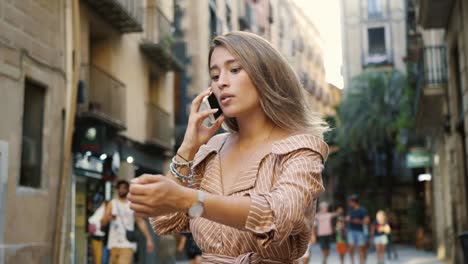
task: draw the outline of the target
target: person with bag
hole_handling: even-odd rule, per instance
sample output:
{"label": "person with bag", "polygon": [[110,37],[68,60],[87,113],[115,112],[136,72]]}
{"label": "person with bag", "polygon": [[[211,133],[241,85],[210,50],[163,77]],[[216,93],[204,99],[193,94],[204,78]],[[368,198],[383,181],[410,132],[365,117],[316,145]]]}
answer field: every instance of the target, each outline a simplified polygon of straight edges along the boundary
{"label": "person with bag", "polygon": [[101,226],[110,223],[108,242],[108,247],[110,251],[110,264],[128,264],[132,263],[133,255],[137,248],[135,228],[135,222],[146,238],[147,251],[152,252],[154,248],[154,244],[151,236],[143,219],[134,216],[134,212],[130,208],[129,202],[127,199],[127,195],[129,191],[129,183],[124,180],[118,181],[116,186],[118,195],[118,198],[111,200],[106,207],[106,211],[101,221]]}
{"label": "person with bag", "polygon": [[106,205],[104,201],[96,210],[88,220],[88,232],[91,237],[91,242],[94,264],[99,264],[103,263],[102,258],[103,260],[104,246],[105,242],[104,240],[106,237],[106,233],[102,231],[101,226],[101,220],[105,214]]}

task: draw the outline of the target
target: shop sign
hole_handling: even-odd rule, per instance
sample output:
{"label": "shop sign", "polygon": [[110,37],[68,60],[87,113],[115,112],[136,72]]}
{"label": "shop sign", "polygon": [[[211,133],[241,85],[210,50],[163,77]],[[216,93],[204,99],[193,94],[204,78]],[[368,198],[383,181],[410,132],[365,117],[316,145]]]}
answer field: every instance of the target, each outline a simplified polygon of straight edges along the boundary
{"label": "shop sign", "polygon": [[407,154],[406,159],[407,167],[410,168],[422,168],[431,167],[432,165],[432,156],[429,152],[421,150],[417,150],[419,151],[411,151]]}
{"label": "shop sign", "polygon": [[87,128],[86,128],[81,136],[80,145],[81,150],[83,151],[87,151],[87,150],[95,152],[99,152],[102,148],[104,140],[105,134],[105,128],[102,126],[91,126]]}

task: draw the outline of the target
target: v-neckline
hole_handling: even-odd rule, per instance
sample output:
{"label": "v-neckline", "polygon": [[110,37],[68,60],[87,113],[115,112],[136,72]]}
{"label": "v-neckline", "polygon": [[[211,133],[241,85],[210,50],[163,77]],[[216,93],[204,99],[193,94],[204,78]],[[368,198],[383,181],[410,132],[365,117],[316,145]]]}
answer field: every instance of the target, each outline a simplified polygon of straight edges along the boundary
{"label": "v-neckline", "polygon": [[256,175],[247,174],[247,172],[255,166],[258,173],[258,165],[260,164],[264,157],[271,153],[273,144],[272,142],[270,148],[267,148],[265,144],[261,144],[261,148],[255,151],[250,155],[248,159],[242,159],[240,166],[241,166],[238,176],[231,186],[230,190],[225,190],[224,185],[224,180],[223,182],[224,177],[222,165],[221,151],[228,140],[233,134],[228,134],[224,140],[217,153],[217,157],[219,166],[220,173],[219,174],[221,186],[221,192],[223,196],[228,196],[236,192],[239,187],[237,183],[247,180],[246,178],[256,177]]}

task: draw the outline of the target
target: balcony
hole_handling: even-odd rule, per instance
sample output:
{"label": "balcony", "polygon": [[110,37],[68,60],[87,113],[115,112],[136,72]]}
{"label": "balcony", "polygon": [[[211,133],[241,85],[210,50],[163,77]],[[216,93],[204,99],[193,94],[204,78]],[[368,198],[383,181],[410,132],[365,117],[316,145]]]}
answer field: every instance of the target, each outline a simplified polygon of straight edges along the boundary
{"label": "balcony", "polygon": [[175,70],[180,70],[183,68],[181,63],[177,59],[174,52],[174,41],[172,29],[172,24],[168,18],[156,7],[146,7],[145,28],[145,36],[140,44],[140,49],[160,68],[166,71]]}
{"label": "balcony", "polygon": [[435,28],[444,28],[447,26],[454,0],[421,0],[420,3],[419,19],[419,23],[426,29]]}
{"label": "balcony", "polygon": [[143,29],[142,24],[142,14],[141,10],[143,5],[142,0],[85,0],[96,12],[121,33],[142,32]]}
{"label": "balcony", "polygon": [[81,68],[80,79],[83,90],[84,99],[77,112],[78,116],[83,119],[87,119],[101,122],[119,131],[126,129],[125,113],[126,107],[125,95],[126,91],[123,83],[110,74],[95,66],[89,65],[82,65]]}
{"label": "balcony", "polygon": [[173,146],[174,131],[170,116],[171,115],[155,104],[150,103],[148,106],[148,138],[147,143],[167,150],[171,150]]}
{"label": "balcony", "polygon": [[445,92],[447,81],[446,50],[444,46],[425,46],[420,53],[417,73],[415,104],[416,122],[417,131],[424,134],[435,132],[434,129],[436,130],[442,128],[443,120],[443,109]]}

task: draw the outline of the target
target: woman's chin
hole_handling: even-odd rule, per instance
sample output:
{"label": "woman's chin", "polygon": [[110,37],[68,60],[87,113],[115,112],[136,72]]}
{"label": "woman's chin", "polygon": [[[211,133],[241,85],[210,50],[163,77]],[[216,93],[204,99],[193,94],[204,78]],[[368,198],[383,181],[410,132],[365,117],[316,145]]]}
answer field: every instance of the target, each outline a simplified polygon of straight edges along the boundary
{"label": "woman's chin", "polygon": [[225,117],[226,118],[236,118],[236,113],[230,112],[223,112],[223,114]]}

